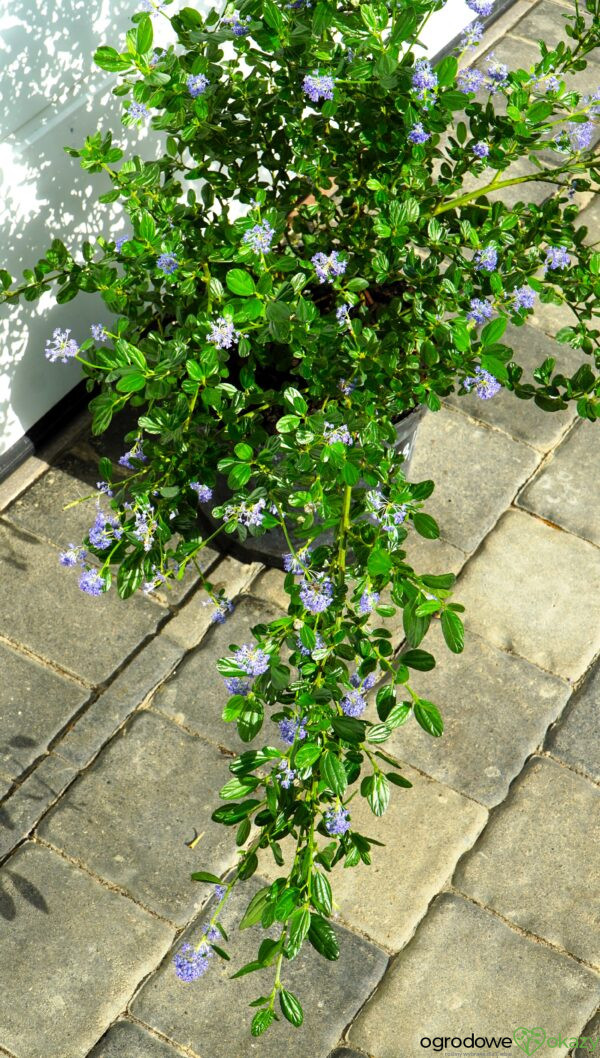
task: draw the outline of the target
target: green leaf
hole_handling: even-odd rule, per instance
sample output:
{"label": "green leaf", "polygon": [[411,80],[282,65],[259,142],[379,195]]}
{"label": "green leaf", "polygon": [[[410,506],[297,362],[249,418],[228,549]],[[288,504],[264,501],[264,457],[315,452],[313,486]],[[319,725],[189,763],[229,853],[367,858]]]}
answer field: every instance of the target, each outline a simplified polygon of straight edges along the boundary
{"label": "green leaf", "polygon": [[485,325],[481,332],[481,342],[483,346],[491,345],[499,341],[506,329],[508,321],[506,317],[500,316]]}
{"label": "green leaf", "polygon": [[332,726],[335,733],[345,741],[352,742],[360,742],[364,740],[366,731],[366,722],[357,719],[343,716],[345,717],[334,717],[332,721]]}
{"label": "green leaf", "polygon": [[462,652],[464,647],[464,627],[462,621],[455,613],[450,610],[444,610],[441,617],[442,632],[447,645],[451,651],[458,654]]}
{"label": "green leaf", "polygon": [[245,461],[251,460],[253,456],[253,450],[250,445],[243,443],[239,443],[234,446],[234,451],[238,459]]}
{"label": "green leaf", "polygon": [[284,392],[284,398],[298,415],[302,415],[306,414],[308,407],[307,402],[298,390],[292,387],[287,387]]}
{"label": "green leaf", "polygon": [[414,714],[416,719],[419,724],[426,732],[435,737],[440,737],[443,732],[443,721],[437,707],[431,702],[420,698],[414,706]]}
{"label": "green leaf", "polygon": [[414,669],[421,671],[429,671],[435,667],[435,658],[428,652],[423,650],[416,649],[409,650],[400,655],[400,661],[404,664]]}
{"label": "green leaf", "polygon": [[316,950],[327,959],[331,961],[337,960],[340,954],[336,936],[334,931],[328,922],[318,914],[311,914],[311,920],[308,935],[309,941]]}
{"label": "green leaf", "polygon": [[127,393],[136,392],[144,388],[146,384],[146,378],[140,371],[131,371],[121,377],[116,385],[116,389],[122,393]]}
{"label": "green leaf", "polygon": [[283,18],[278,6],[273,0],[262,0],[262,15],[266,23],[273,29],[278,32],[282,30],[284,26]]}
{"label": "green leaf", "polygon": [[222,880],[217,876],[208,872],[202,871],[192,873],[191,879],[195,881],[204,882],[214,885],[222,885]]}
{"label": "green leaf", "polygon": [[252,776],[248,776],[245,780],[241,780],[236,777],[229,780],[220,790],[219,795],[223,800],[233,800],[240,797],[244,797],[255,789],[258,785],[259,780]]}
{"label": "green leaf", "polygon": [[366,738],[369,743],[380,743],[386,741],[391,736],[392,732],[391,728],[385,723],[374,724],[369,727]]}
{"label": "green leaf", "polygon": [[361,784],[361,793],[367,800],[374,814],[378,816],[383,815],[389,803],[390,793],[389,784],[385,776],[380,772],[365,777]]}
{"label": "green leaf", "polygon": [[[297,1028],[303,1023],[303,1012],[301,1004],[294,994],[283,988],[280,990],[279,997],[281,1010],[285,1018]],[[264,6],[265,0],[262,1]]]}
{"label": "green leaf", "polygon": [[320,767],[321,774],[332,791],[338,796],[342,796],[347,786],[347,777],[345,769],[340,759],[331,751],[328,750],[322,755]]}
{"label": "green leaf", "polygon": [[379,718],[384,723],[396,704],[396,700],[395,693],[392,686],[386,685],[378,690],[376,697],[376,707]]}
{"label": "green leaf", "polygon": [[456,56],[446,56],[435,68],[435,72],[438,78],[439,85],[445,87],[453,84],[456,77],[458,66],[458,62]]}
{"label": "green leaf", "polygon": [[270,1026],[276,1018],[274,1011],[268,1008],[267,1009],[259,1010],[252,1019],[251,1026],[251,1034],[253,1037],[257,1037],[263,1034]]}
{"label": "green leaf", "polygon": [[131,65],[131,60],[123,57],[112,47],[102,46],[96,50],[94,57],[94,62],[102,69],[112,72],[122,72],[130,69]]}
{"label": "green leaf", "polygon": [[281,301],[267,301],[265,308],[265,314],[267,319],[271,321],[282,322],[288,321],[291,313],[290,306]]}
{"label": "green leaf", "polygon": [[536,100],[528,109],[526,113],[527,120],[535,124],[543,121],[553,113],[554,105],[552,102],[545,100]]}
{"label": "green leaf", "polygon": [[283,890],[279,897],[275,906],[275,919],[281,922],[285,922],[291,915],[296,908],[299,901],[300,889],[296,887],[290,887]]}
{"label": "green leaf", "polygon": [[331,886],[328,880],[322,872],[316,871],[312,874],[311,885],[311,896],[314,906],[325,914],[330,915],[332,911],[333,903]]}
{"label": "green leaf", "polygon": [[425,538],[430,539],[437,539],[439,536],[439,528],[436,521],[430,515],[420,512],[416,512],[413,516],[413,524],[418,533]]}
{"label": "green leaf", "polygon": [[368,572],[373,576],[383,575],[387,577],[390,572],[392,564],[389,554],[385,551],[379,548],[375,548],[370,552],[367,563]]}
{"label": "green leaf", "polygon": [[242,297],[251,297],[255,292],[255,286],[254,281],[248,272],[241,269],[236,268],[231,270],[227,273],[226,280],[227,287],[235,294]]}
{"label": "green leaf", "polygon": [[147,15],[144,15],[137,24],[136,43],[136,48],[139,54],[143,54],[149,51],[152,46],[153,40],[153,30],[151,18]]}
{"label": "green leaf", "polygon": [[308,933],[310,925],[311,917],[309,910],[305,908],[300,908],[295,911],[289,919],[287,937],[288,937],[286,951],[288,959],[293,959],[299,951]]}
{"label": "green leaf", "polygon": [[279,419],[276,425],[276,430],[280,433],[285,433],[293,431],[299,424],[301,419],[296,415],[288,414]]}
{"label": "green leaf", "polygon": [[238,928],[242,930],[260,922],[264,911],[270,901],[270,893],[271,887],[267,886],[257,892],[249,903]]}
{"label": "green leaf", "polygon": [[243,487],[250,479],[252,475],[252,468],[246,463],[237,463],[230,471],[227,478],[228,484],[233,490],[237,490]]}
{"label": "green leaf", "polygon": [[300,769],[312,766],[319,758],[322,751],[320,746],[314,743],[308,743],[301,746],[296,753],[294,760],[296,766]]}
{"label": "green leaf", "polygon": [[143,580],[143,572],[140,564],[130,565],[123,561],[118,571],[117,578],[117,588],[119,597],[123,599],[129,598],[140,586]]}
{"label": "green leaf", "polygon": [[396,728],[406,721],[412,710],[412,705],[408,702],[403,702],[396,705],[389,714],[386,721],[386,725],[391,728]]}
{"label": "green leaf", "polygon": [[388,772],[386,776],[389,782],[390,782],[397,786],[404,788],[412,788],[413,784],[406,779],[404,777],[393,772]]}

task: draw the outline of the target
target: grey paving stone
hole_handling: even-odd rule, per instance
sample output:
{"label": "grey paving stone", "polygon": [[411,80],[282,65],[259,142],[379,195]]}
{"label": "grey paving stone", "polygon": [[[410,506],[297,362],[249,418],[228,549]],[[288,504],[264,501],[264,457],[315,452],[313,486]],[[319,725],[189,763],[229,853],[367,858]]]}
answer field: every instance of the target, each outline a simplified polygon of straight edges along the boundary
{"label": "grey paving stone", "polygon": [[[71,542],[79,543],[95,519],[96,483],[99,475],[96,466],[82,461],[75,456],[68,454],[63,457],[7,508],[2,516],[21,528],[62,547],[66,546]],[[66,510],[62,509],[68,504],[91,496],[89,502],[82,502]]]}
{"label": "grey paving stone", "polygon": [[124,1006],[140,980],[153,969],[173,939],[173,930],[125,898],[110,891],[48,849],[27,843],[1,868],[2,890],[0,912],[6,920],[0,935],[0,965],[11,968],[0,991],[1,1043],[19,1058],[83,1058]]}
{"label": "grey paving stone", "polygon": [[87,709],[55,747],[57,753],[80,768],[86,766],[128,717],[173,670],[183,653],[183,648],[170,640],[165,630],[149,642],[133,659],[109,686]]}
{"label": "grey paving stone", "polygon": [[437,621],[423,645],[436,656],[437,667],[427,673],[411,672],[410,684],[421,696],[437,703],[444,720],[444,734],[440,739],[429,736],[412,719],[396,730],[387,745],[394,755],[414,765],[440,781],[490,807],[503,800],[511,782],[520,772],[526,760],[543,741],[547,729],[562,711],[570,693],[567,683],[542,671],[528,662],[499,650],[474,633],[469,631],[465,638],[465,651],[459,655],[451,654],[445,646]]}
{"label": "grey paving stone", "polygon": [[588,1024],[583,1029],[579,1034],[579,1045],[573,1052],[573,1058],[590,1058],[591,1055],[596,1054],[600,1045],[600,1011],[598,1011]]}
{"label": "grey paving stone", "polygon": [[62,677],[53,671],[0,643],[0,670],[2,678],[0,682],[0,773],[14,779],[18,778],[47,748],[49,743],[84,703],[89,694],[81,686]]}
{"label": "grey paving stone", "polygon": [[[373,847],[371,865],[347,869],[341,863],[335,867],[330,877],[336,904],[344,921],[388,950],[397,951],[409,940],[431,901],[449,880],[460,856],[470,848],[486,824],[488,813],[484,808],[443,785],[422,776],[408,765],[404,765],[401,772],[413,785],[412,790],[393,787],[388,808],[382,817],[374,817],[365,799],[358,795],[350,806],[353,830],[384,843],[384,847]],[[263,874],[273,881],[283,872],[271,860]],[[287,863],[293,859],[295,843],[283,842]]]}
{"label": "grey paving stone", "polygon": [[[216,666],[218,659],[229,654],[229,645],[233,643],[239,645],[252,642],[251,628],[257,624],[275,619],[282,612],[251,597],[244,597],[224,624],[213,626],[196,650],[185,658],[169,681],[161,686],[152,700],[153,707],[174,718],[195,733],[199,733],[217,743],[238,750],[249,747],[239,739],[235,725],[221,720],[222,712],[229,696]],[[260,735],[271,741],[276,731],[275,726],[267,719]]]}
{"label": "grey paving stone", "polygon": [[[571,43],[565,32],[565,26],[571,24],[565,22],[565,16],[574,11],[574,6],[568,7],[550,2],[550,0],[544,0],[536,6],[510,30],[510,36],[516,36],[532,43],[543,39],[549,49],[553,49],[560,40],[564,41],[568,47]],[[591,72],[591,79],[593,87],[597,87],[597,78],[599,74]],[[580,9],[582,15],[591,21],[591,16],[586,13],[585,4]],[[597,60],[592,52],[588,57],[592,63]]]}
{"label": "grey paving stone", "polygon": [[118,1021],[108,1032],[91,1052],[88,1058],[180,1058],[182,1052],[152,1035],[142,1027],[133,1022],[127,1021]]}
{"label": "grey paving stone", "polygon": [[528,446],[473,422],[450,409],[443,409],[438,413],[427,416],[420,425],[409,477],[413,482],[432,477],[437,487],[424,509],[439,521],[441,537],[467,553],[473,551],[533,471],[540,457]]}
{"label": "grey paving stone", "polygon": [[600,200],[597,195],[591,203],[580,215],[577,219],[578,226],[586,226],[588,230],[584,241],[586,245],[592,245],[598,241],[598,234],[600,230]]}
{"label": "grey paving stone", "polygon": [[582,421],[575,424],[567,437],[553,453],[550,459],[528,484],[518,498],[518,505],[600,546],[600,475],[589,472],[600,465],[600,431],[595,423]]}
{"label": "grey paving stone", "polygon": [[[600,998],[600,979],[572,959],[520,935],[491,913],[452,893],[438,897],[410,943],[398,956],[373,997],[350,1028],[349,1041],[376,1058],[416,1057],[430,1051],[422,1049],[421,1038],[482,1036],[511,1037],[517,1026],[545,1026],[566,1036],[576,1036]],[[568,1048],[558,1046],[551,1053],[565,1057]],[[508,1048],[492,1047],[487,1053],[505,1053]]]}
{"label": "grey paving stone", "polygon": [[[512,392],[503,389],[492,400],[482,400],[472,393],[461,396],[454,394],[445,399],[447,403],[474,418],[503,430],[517,440],[524,441],[543,452],[549,451],[558,442],[576,416],[576,407],[572,405],[564,411],[551,414],[542,410],[531,400],[519,400]],[[547,357],[554,357],[557,363],[557,369],[572,375],[583,360],[583,354],[567,345],[557,343],[536,328],[526,325],[520,328],[509,323],[502,341],[514,350],[514,359],[524,370],[522,382],[533,383],[533,371],[542,364]]]}
{"label": "grey paving stone", "polygon": [[[229,975],[254,957],[264,935],[278,936],[278,930],[265,931],[254,929],[238,932],[236,927],[248,902],[264,881],[253,879],[235,891],[221,919],[231,939],[227,946],[232,962],[216,962],[198,984],[185,984],[178,980],[169,961],[147,982],[133,1002],[132,1011],[137,1018],[179,1044],[206,1058],[251,1058],[259,1054],[265,1058],[307,1058],[325,1058],[340,1039],[343,1031],[381,978],[387,965],[387,957],[375,946],[335,925],[341,955],[336,962],[325,961],[308,943],[297,959],[284,965],[282,983],[299,998],[304,1008],[304,1024],[297,1030],[281,1017],[258,1042],[250,1037],[249,1026],[253,1011],[247,1006],[250,1001],[272,989],[274,967],[231,981]],[[202,924],[198,922],[181,938],[195,943],[201,935]]]}
{"label": "grey paving stone", "polygon": [[73,767],[61,758],[52,753],[42,760],[31,774],[20,784],[0,807],[0,860],[4,857],[31,832],[44,813],[76,777],[77,773]]}
{"label": "grey paving stone", "polygon": [[14,527],[0,524],[0,561],[4,566],[3,589],[0,595],[0,634],[22,643],[36,653],[57,663],[66,670],[74,673],[95,684],[103,683],[147,636],[153,634],[164,616],[164,610],[157,604],[138,595],[123,602],[113,590],[98,598],[88,596],[79,590],[75,571],[59,566],[56,550]]}
{"label": "grey paving stone", "polygon": [[600,866],[600,789],[586,779],[546,758],[533,758],[511,791],[506,803],[493,814],[485,832],[457,869],[454,884],[464,892],[491,907],[519,926],[557,945],[600,968],[600,927],[597,914],[597,879]]}
{"label": "grey paving stone", "polygon": [[600,665],[596,666],[583,686],[575,693],[560,721],[550,733],[547,740],[547,747],[553,755],[587,774],[595,781],[600,783],[600,741],[597,734],[600,729]]}
{"label": "grey paving stone", "polygon": [[[177,923],[186,922],[206,897],[203,887],[191,881],[190,873],[203,868],[221,875],[237,857],[230,830],[210,820],[211,813],[219,803],[217,792],[230,776],[227,758],[218,749],[185,732],[160,715],[143,711],[109,744],[89,770],[83,774],[41,824],[39,834],[110,882],[117,884],[144,905]],[[195,830],[204,837],[194,851],[185,844],[194,837]]]}
{"label": "grey paving stone", "polygon": [[583,674],[600,649],[600,551],[592,545],[545,523],[521,511],[507,511],[459,578],[456,595],[466,607],[465,625],[505,651],[514,652],[554,674],[575,680]]}

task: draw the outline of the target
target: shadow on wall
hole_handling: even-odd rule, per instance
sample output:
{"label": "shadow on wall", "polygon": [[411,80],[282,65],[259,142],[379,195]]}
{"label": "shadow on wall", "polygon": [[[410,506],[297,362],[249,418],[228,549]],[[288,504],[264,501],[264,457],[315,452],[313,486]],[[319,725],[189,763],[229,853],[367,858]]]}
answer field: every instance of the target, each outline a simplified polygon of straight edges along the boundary
{"label": "shadow on wall", "polygon": [[[141,0],[62,0],[0,0],[0,247],[0,265],[21,282],[23,269],[35,263],[58,236],[81,263],[80,243],[101,234],[110,239],[128,228],[119,207],[97,204],[98,195],[109,188],[109,179],[103,174],[87,174],[62,148],[81,145],[89,133],[112,131],[116,144],[147,159],[162,151],[160,136],[149,128],[124,128],[121,123],[124,101],[111,95],[115,77],[93,68],[92,56],[97,46],[107,43],[122,49],[132,13],[142,9]],[[55,328],[71,328],[73,336],[82,341],[94,321],[109,323],[108,313],[96,295],[82,295],[60,307],[49,292],[37,302],[0,307],[0,457],[81,378],[78,365],[49,364],[44,357],[45,342]],[[172,36],[167,19],[154,18],[155,42],[163,47]],[[210,4],[199,2],[199,10],[209,10]],[[176,0],[170,12],[184,4]]]}

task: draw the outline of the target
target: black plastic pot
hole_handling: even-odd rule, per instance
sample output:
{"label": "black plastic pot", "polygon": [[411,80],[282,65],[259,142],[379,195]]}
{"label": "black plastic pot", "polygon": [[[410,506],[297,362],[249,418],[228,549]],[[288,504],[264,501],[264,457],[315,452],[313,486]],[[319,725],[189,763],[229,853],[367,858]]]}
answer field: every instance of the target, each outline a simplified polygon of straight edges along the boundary
{"label": "black plastic pot", "polygon": [[[248,536],[242,543],[235,535],[219,534],[211,544],[219,552],[230,555],[243,562],[260,562],[271,568],[283,569],[283,555],[290,552],[282,530],[276,527],[257,537]],[[415,442],[418,426],[426,410],[422,405],[411,411],[396,424],[396,440],[394,446],[402,455],[404,473],[408,472]],[[216,484],[211,502],[199,504],[198,518],[203,533],[209,536],[222,523],[212,517],[211,510],[216,506],[226,503],[231,493],[224,478],[220,478]],[[320,542],[328,542],[331,534],[323,534]]]}

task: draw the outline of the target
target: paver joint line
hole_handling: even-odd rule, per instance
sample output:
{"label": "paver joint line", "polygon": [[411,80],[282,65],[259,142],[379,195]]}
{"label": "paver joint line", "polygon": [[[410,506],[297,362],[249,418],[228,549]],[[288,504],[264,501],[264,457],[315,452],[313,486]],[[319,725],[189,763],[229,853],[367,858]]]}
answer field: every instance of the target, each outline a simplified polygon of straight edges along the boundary
{"label": "paver joint line", "polygon": [[[600,979],[600,968],[557,944],[535,933],[520,926],[512,920],[507,918],[500,912],[489,905],[478,900],[470,894],[459,888],[457,884],[453,883],[443,891],[456,895],[496,918],[515,933],[547,949],[570,959],[594,974]],[[399,952],[395,959],[403,953]]]}

